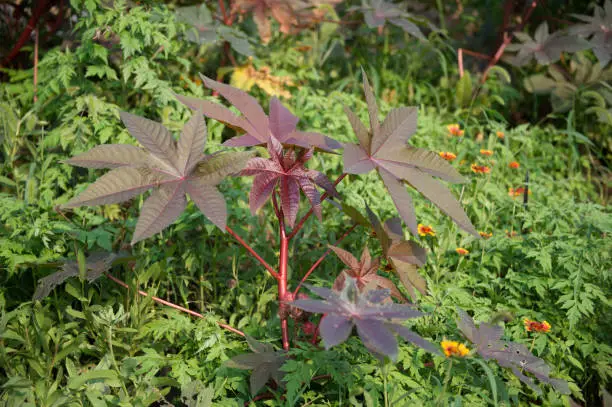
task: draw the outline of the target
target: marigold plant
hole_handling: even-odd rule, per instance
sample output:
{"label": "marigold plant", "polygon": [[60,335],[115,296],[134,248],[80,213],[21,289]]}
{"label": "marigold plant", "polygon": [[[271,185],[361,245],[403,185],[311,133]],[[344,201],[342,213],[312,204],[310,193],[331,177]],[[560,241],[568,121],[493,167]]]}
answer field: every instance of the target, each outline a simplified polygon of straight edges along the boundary
{"label": "marigold plant", "polygon": [[546,333],[550,331],[551,327],[551,325],[546,321],[539,322],[534,320],[531,320],[527,318],[525,318],[523,322],[524,322],[524,326],[527,332],[531,332]]}
{"label": "marigold plant", "polygon": [[435,236],[436,234],[432,227],[430,226],[425,225],[421,224],[418,224],[418,234],[421,236]]}
{"label": "marigold plant", "polygon": [[460,125],[455,123],[454,124],[450,124],[446,126],[449,134],[451,136],[459,137],[464,135],[464,130],[461,130]]}
{"label": "marigold plant", "polygon": [[439,152],[439,156],[448,161],[452,161],[451,162],[456,159],[457,155],[451,152]]}
{"label": "marigold plant", "polygon": [[469,353],[469,349],[463,344],[455,341],[443,340],[441,342],[441,346],[446,357],[464,357]]}
{"label": "marigold plant", "polygon": [[483,165],[479,165],[474,163],[474,164],[471,165],[471,169],[474,173],[479,174],[486,174],[490,173],[490,167]]}

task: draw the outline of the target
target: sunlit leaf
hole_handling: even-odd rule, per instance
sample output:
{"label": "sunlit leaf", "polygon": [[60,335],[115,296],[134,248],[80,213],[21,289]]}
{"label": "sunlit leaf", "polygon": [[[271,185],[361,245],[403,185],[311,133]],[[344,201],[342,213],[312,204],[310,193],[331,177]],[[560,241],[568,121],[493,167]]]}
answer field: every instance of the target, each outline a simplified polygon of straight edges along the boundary
{"label": "sunlit leaf", "polygon": [[151,196],[145,200],[132,240],[132,244],[158,233],[176,220],[186,207],[186,194],[189,194],[201,211],[216,225],[223,230],[226,223],[227,213],[224,199],[215,187],[226,176],[240,171],[252,155],[247,153],[232,153],[207,156],[203,153],[206,141],[206,127],[201,114],[194,114],[184,127],[178,143],[174,141],[170,132],[158,123],[123,112],[121,117],[130,131],[145,147],[146,151],[130,145],[99,146],[66,162],[70,164],[92,168],[114,168],[88,187],[85,191],[65,204],[65,208],[117,203],[128,200],[148,190],[153,189]]}
{"label": "sunlit leaf", "polygon": [[[345,145],[344,158],[344,168],[346,172],[360,174],[376,168],[402,218],[415,236],[418,234],[417,223],[411,198],[401,183],[406,182],[415,188],[447,214],[461,227],[479,239],[478,233],[457,201],[446,187],[431,177],[435,176],[447,181],[456,183],[465,181],[448,162],[435,153],[407,145],[408,140],[416,130],[417,116],[415,108],[401,108],[392,110],[381,127],[378,121],[376,104],[366,76],[363,71],[364,87],[370,116],[371,138],[369,145]],[[360,140],[364,138],[363,131],[358,124],[353,123]],[[354,122],[354,116],[349,113],[349,120]]]}

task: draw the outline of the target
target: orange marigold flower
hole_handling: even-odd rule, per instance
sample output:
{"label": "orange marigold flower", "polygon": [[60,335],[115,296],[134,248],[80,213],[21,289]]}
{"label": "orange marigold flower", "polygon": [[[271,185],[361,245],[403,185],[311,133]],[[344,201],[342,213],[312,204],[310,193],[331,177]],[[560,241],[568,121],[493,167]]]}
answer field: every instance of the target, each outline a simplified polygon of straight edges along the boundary
{"label": "orange marigold flower", "polygon": [[[518,187],[520,188],[512,189],[514,188],[509,188],[509,190],[508,195],[512,197],[519,197],[524,195],[525,189],[524,187]],[[528,194],[531,195],[532,193],[531,189],[530,191],[529,189]]]}
{"label": "orange marigold flower", "polygon": [[540,322],[531,320],[527,318],[524,319],[524,324],[526,331],[530,332],[534,332],[545,333],[549,332],[551,328],[551,325],[546,321]]}
{"label": "orange marigold flower", "polygon": [[513,238],[519,235],[518,234],[516,231],[511,231],[511,232],[507,230],[505,230],[506,235],[510,238]]}
{"label": "orange marigold flower", "polygon": [[460,248],[456,248],[455,250],[459,255],[464,256],[470,253],[469,252],[467,249],[458,247]]}
{"label": "orange marigold flower", "polygon": [[463,344],[453,341],[443,340],[441,342],[441,346],[446,357],[452,357],[450,356],[460,357],[464,357],[469,353],[469,349]]}
{"label": "orange marigold flower", "polygon": [[430,236],[434,236],[436,235],[435,232],[431,226],[427,226],[422,224],[418,224],[418,233],[420,236],[424,236],[428,235]]}
{"label": "orange marigold flower", "polygon": [[485,239],[487,239],[491,237],[492,237],[492,233],[490,232],[488,233],[483,231],[479,231],[479,235]]}
{"label": "orange marigold flower", "polygon": [[505,137],[505,136],[504,132],[500,131],[498,131],[497,130],[496,135],[499,139],[504,139]]}
{"label": "orange marigold flower", "polygon": [[464,132],[464,131],[460,129],[460,125],[455,123],[454,124],[450,124],[446,126],[448,130],[449,134],[449,135],[458,137],[463,136]]}
{"label": "orange marigold flower", "polygon": [[439,156],[448,161],[452,161],[456,159],[456,155],[454,153],[450,152],[439,152]]}
{"label": "orange marigold flower", "polygon": [[482,165],[478,165],[474,163],[474,164],[471,165],[471,170],[475,173],[482,174],[486,174],[490,172],[490,168],[487,166]]}
{"label": "orange marigold flower", "polygon": [[493,155],[493,151],[491,150],[481,149],[480,152],[481,155],[487,156],[491,156]]}
{"label": "orange marigold flower", "polygon": [[514,161],[510,163],[509,162],[509,167],[513,169],[517,169],[521,166],[520,165],[518,162]]}

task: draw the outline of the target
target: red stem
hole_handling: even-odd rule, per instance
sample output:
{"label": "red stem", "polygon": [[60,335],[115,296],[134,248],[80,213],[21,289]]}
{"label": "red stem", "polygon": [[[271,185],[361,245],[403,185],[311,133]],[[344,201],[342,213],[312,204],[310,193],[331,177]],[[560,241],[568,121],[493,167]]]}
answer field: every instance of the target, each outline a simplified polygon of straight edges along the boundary
{"label": "red stem", "polygon": [[279,275],[256,251],[249,245],[238,235],[228,226],[226,226],[226,231],[236,239],[242,246],[246,248],[248,252],[259,261],[274,278],[279,279]]}
{"label": "red stem", "polygon": [[464,53],[472,56],[478,58],[486,60],[490,60],[492,58],[488,55],[484,54],[469,50],[468,49],[460,48],[460,50]]}
{"label": "red stem", "polygon": [[471,56],[489,61],[491,58],[490,56],[480,53],[472,51],[467,49],[460,48],[459,47],[457,56],[458,58],[458,65],[460,78],[462,78],[464,74],[463,58],[463,54],[471,55]]}
{"label": "red stem", "polygon": [[40,0],[37,5],[32,14],[24,30],[21,34],[17,42],[9,53],[5,58],[1,64],[5,66],[9,64],[19,53],[21,49],[28,41],[32,32],[36,26],[40,18],[47,10],[51,4],[50,4],[48,0]]}
{"label": "red stem", "polygon": [[[201,314],[178,305],[154,296],[150,296],[149,294],[141,290],[137,290],[138,294],[145,297],[151,297],[152,300],[159,303],[173,308],[199,318],[204,319],[205,317]],[[226,324],[217,321],[217,323],[220,327],[244,337],[245,335],[243,332]],[[104,273],[108,278],[125,288],[129,289],[128,284],[117,278],[113,276],[109,273]]]}
{"label": "red stem", "polygon": [[[289,240],[293,238],[299,231],[303,226],[303,225],[308,218],[312,215],[313,211],[312,207],[300,220],[293,229],[288,238]],[[338,185],[348,174],[346,173],[342,173],[336,180],[334,183],[334,186]],[[327,192],[323,194],[321,198],[321,202],[328,198],[329,194],[328,196]]]}
{"label": "red stem", "polygon": [[[279,308],[279,313],[281,321],[282,341],[283,347],[285,350],[289,350],[289,337],[288,322],[287,318],[288,314],[288,307],[285,303],[288,289],[287,284],[288,272],[287,268],[288,262],[288,255],[289,239],[286,233],[282,208],[278,212],[280,239],[279,270],[278,286]],[[273,202],[277,207],[275,195],[273,195]]]}
{"label": "red stem", "polygon": [[42,43],[46,41],[58,30],[62,23],[65,12],[64,10],[65,4],[65,0],[60,0],[59,8],[57,16],[55,20],[52,25],[50,25],[45,36],[42,40]]}
{"label": "red stem", "polygon": [[484,72],[480,82],[484,84],[487,78],[488,73],[493,66],[495,66],[503,54],[505,48],[509,45],[512,40],[514,36],[514,32],[521,31],[524,27],[529,19],[533,11],[537,6],[537,0],[533,0],[523,17],[520,25],[510,34],[504,34],[504,39],[502,43],[493,57],[490,61],[485,71]]}
{"label": "red stem", "polygon": [[228,18],[226,8],[224,2],[224,0],[219,0],[218,3],[222,14],[223,22],[226,25],[228,25]]}
{"label": "red stem", "polygon": [[[297,286],[293,293],[294,298],[295,298],[300,289],[302,285],[310,275],[320,264],[332,250],[329,247],[324,253],[311,267],[303,277],[300,282]],[[352,225],[334,244],[335,246],[339,243],[351,233],[355,228],[357,224]]]}

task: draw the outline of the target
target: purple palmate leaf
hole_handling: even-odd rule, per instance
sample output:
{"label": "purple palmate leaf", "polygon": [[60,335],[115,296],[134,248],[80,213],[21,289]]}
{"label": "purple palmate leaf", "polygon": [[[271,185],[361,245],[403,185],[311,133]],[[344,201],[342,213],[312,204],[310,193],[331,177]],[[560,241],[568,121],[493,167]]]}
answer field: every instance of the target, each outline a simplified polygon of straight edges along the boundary
{"label": "purple palmate leaf", "polygon": [[347,115],[360,144],[344,144],[344,169],[346,173],[361,174],[376,169],[387,189],[400,215],[414,236],[418,234],[416,217],[411,198],[405,187],[405,182],[417,190],[453,219],[458,225],[479,239],[479,235],[459,203],[445,186],[432,177],[437,177],[449,182],[456,183],[465,182],[462,176],[447,162],[437,154],[430,151],[410,146],[406,143],[417,130],[417,109],[413,107],[403,107],[392,110],[381,125],[378,119],[378,110],[375,98],[364,71],[362,71],[364,89],[370,120],[370,132],[366,131],[363,125],[352,112]]}
{"label": "purple palmate leaf", "polygon": [[367,3],[362,1],[362,6],[352,7],[348,10],[362,11],[367,26],[371,28],[376,28],[384,26],[387,21],[401,28],[409,34],[422,40],[426,39],[416,24],[408,19],[412,16],[394,3],[381,0],[371,0]]}
{"label": "purple palmate leaf", "polygon": [[555,62],[560,59],[562,52],[575,52],[589,48],[590,44],[581,38],[574,35],[567,35],[561,31],[550,34],[547,22],[545,20],[536,30],[533,38],[526,33],[518,32],[514,34],[523,44],[510,44],[506,49],[509,51],[518,51],[516,55],[509,61],[516,66],[521,66],[525,65],[534,59],[541,65],[547,65]]}
{"label": "purple palmate leaf", "polygon": [[325,299],[322,300],[300,299],[288,304],[308,312],[324,314],[320,323],[320,333],[325,345],[326,349],[344,342],[351,334],[353,326],[357,326],[357,333],[366,347],[376,356],[384,355],[395,361],[398,353],[398,345],[394,333],[398,334],[407,340],[428,351],[440,352],[435,346],[400,324],[400,321],[425,315],[411,306],[392,303],[389,299],[390,290],[372,290],[368,292],[360,293],[354,279],[347,277],[341,292],[333,290],[307,285],[310,290]]}
{"label": "purple palmate leaf", "polygon": [[465,311],[458,309],[459,318],[457,324],[463,335],[476,346],[476,352],[486,360],[492,359],[497,361],[500,366],[510,368],[515,375],[522,381],[539,394],[541,394],[541,390],[530,377],[526,376],[523,371],[529,372],[542,382],[550,384],[558,391],[563,394],[570,394],[569,388],[566,381],[549,377],[550,367],[541,359],[533,355],[523,344],[502,340],[503,330],[500,326],[482,323],[477,327],[472,319]]}
{"label": "purple palmate leaf", "polygon": [[250,391],[253,396],[272,378],[278,385],[282,385],[282,380],[284,373],[280,369],[287,359],[287,354],[284,350],[275,351],[272,345],[264,343],[258,342],[248,335],[245,336],[249,347],[254,353],[243,354],[237,355],[225,362],[226,367],[248,370],[252,370],[250,378]]}
{"label": "purple palmate leaf", "polygon": [[282,145],[293,145],[305,148],[315,148],[329,152],[342,147],[339,142],[319,133],[298,131],[296,127],[299,119],[295,116],[274,96],[270,101],[269,116],[267,116],[255,98],[243,91],[226,84],[215,81],[205,76],[200,75],[204,84],[209,88],[215,90],[226,99],[241,112],[243,116],[237,116],[230,110],[218,104],[208,101],[177,95],[178,100],[190,108],[202,112],[206,116],[224,123],[234,128],[242,129],[247,135],[235,137],[225,142],[224,146],[237,147],[244,147],[267,144],[271,136],[275,137]]}
{"label": "purple palmate leaf", "polygon": [[593,16],[574,14],[573,16],[585,23],[572,26],[569,30],[570,34],[583,36],[588,39],[594,53],[603,69],[612,59],[612,0],[606,0],[603,6],[594,5]]}
{"label": "purple palmate leaf", "polygon": [[[80,275],[80,270],[78,261],[68,261],[62,265],[61,270],[38,280],[37,287],[32,299],[34,301],[41,300],[49,295],[50,292],[57,286],[61,284],[67,279],[71,277],[75,277]],[[111,268],[112,263],[116,256],[114,253],[95,253],[87,257],[84,265],[85,269],[85,277],[90,284]]]}
{"label": "purple palmate leaf", "polygon": [[353,329],[353,323],[350,318],[338,315],[329,314],[322,318],[319,328],[320,334],[324,338],[327,349],[342,343],[348,339]]}
{"label": "purple palmate leaf", "polygon": [[98,146],[65,162],[69,164],[87,168],[111,168],[112,170],[90,185],[84,192],[62,206],[68,208],[117,203],[128,200],[148,190],[154,190],[145,201],[132,240],[132,244],[158,233],[176,220],[186,207],[186,193],[199,209],[221,230],[225,229],[227,215],[225,200],[215,187],[226,176],[240,171],[252,154],[248,153],[230,153],[205,156],[203,152],[206,141],[206,127],[202,114],[195,114],[185,125],[177,143],[166,128],[159,123],[122,111],[121,118],[130,132],[146,149],[141,149],[131,145],[108,145]]}
{"label": "purple palmate leaf", "polygon": [[294,225],[298,210],[301,190],[309,201],[316,216],[321,220],[321,198],[316,186],[323,188],[329,195],[339,197],[333,185],[326,176],[317,171],[307,169],[303,166],[312,156],[312,148],[300,154],[292,148],[283,153],[283,147],[275,137],[271,136],[268,141],[268,148],[271,158],[267,159],[256,157],[249,160],[240,174],[246,176],[254,176],[253,185],[249,195],[250,209],[253,214],[266,202],[278,186],[280,191],[281,206],[285,220],[290,226]]}
{"label": "purple palmate leaf", "polygon": [[392,281],[384,277],[377,274],[381,262],[377,259],[372,261],[367,245],[363,250],[361,259],[357,260],[351,253],[332,245],[328,246],[333,250],[340,259],[348,268],[342,271],[335,280],[333,287],[336,290],[341,290],[344,285],[345,279],[349,277],[355,279],[358,290],[363,291],[372,286],[376,288],[385,288],[390,290],[391,296],[401,301],[405,300],[401,293]]}

